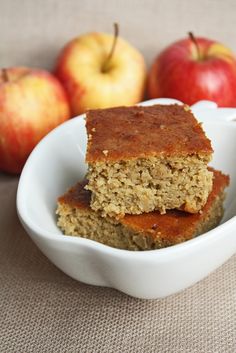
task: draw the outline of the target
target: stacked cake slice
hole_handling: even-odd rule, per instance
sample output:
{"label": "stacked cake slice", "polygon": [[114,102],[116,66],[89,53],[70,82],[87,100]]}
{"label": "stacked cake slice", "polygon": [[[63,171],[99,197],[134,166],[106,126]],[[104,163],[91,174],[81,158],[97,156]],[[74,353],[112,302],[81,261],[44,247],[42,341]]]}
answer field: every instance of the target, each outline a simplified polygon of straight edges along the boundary
{"label": "stacked cake slice", "polygon": [[86,118],[88,141],[86,160],[89,167],[87,175],[88,180],[76,185],[58,200],[58,225],[65,234],[86,237],[114,247],[132,250],[140,250],[160,248],[178,243],[191,238],[216,226],[219,222],[223,214],[223,206],[224,190],[229,182],[229,178],[221,173],[207,167],[213,152],[210,141],[187,106],[173,105],[154,105],[149,107],[122,107],[89,111]]}

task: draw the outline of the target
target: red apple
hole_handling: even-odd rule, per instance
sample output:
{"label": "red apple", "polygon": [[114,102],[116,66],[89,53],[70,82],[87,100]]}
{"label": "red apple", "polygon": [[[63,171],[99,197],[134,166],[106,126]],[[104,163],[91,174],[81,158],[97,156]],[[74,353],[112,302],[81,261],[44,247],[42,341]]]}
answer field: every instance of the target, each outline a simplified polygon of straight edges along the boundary
{"label": "red apple", "polygon": [[63,84],[68,94],[73,115],[77,115],[83,113],[86,109],[104,108],[121,105],[132,105],[142,100],[146,81],[146,70],[143,57],[140,52],[123,39],[118,36],[118,29],[116,25],[116,32],[114,36],[104,33],[89,33],[76,38],[67,44],[59,56],[56,68],[56,74]]}
{"label": "red apple", "polygon": [[29,154],[42,137],[59,124],[68,119],[70,115],[69,106],[65,92],[58,79],[48,72],[41,70],[22,67],[14,67],[0,70],[0,170],[13,173],[19,173],[21,170]]}
{"label": "red apple", "polygon": [[220,106],[236,106],[236,61],[232,51],[216,41],[204,38],[196,38],[189,32],[189,38],[176,42],[163,51],[155,60],[150,70],[148,78],[148,94],[150,98],[165,97],[178,99],[190,105],[200,100],[210,100],[215,102]]}

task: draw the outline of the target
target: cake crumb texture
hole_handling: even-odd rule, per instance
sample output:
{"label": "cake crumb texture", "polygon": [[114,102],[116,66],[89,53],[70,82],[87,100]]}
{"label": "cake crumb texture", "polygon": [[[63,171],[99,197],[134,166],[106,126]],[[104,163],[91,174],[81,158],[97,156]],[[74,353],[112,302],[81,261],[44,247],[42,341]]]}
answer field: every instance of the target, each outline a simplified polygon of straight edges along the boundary
{"label": "cake crumb texture", "polygon": [[92,192],[91,203],[92,210],[100,211],[103,216],[107,216],[120,218],[127,214],[139,214],[156,210],[164,213],[169,209],[180,209],[192,213],[197,213],[206,203],[208,196],[212,189],[212,172],[207,169],[205,159],[198,156],[190,156],[186,157],[158,158],[157,157],[112,163],[97,162],[89,167],[87,176],[89,182],[86,188]]}
{"label": "cake crumb texture", "polygon": [[229,183],[229,177],[218,171],[212,170],[214,175],[213,182],[213,188],[209,196],[206,204],[200,213],[192,214],[177,210],[172,210],[163,215],[156,211],[139,215],[127,215],[119,221],[114,218],[109,217],[103,218],[99,212],[95,212],[89,207],[91,195],[90,191],[83,189],[87,182],[79,183],[73,187],[64,195],[58,199],[58,207],[56,212],[58,217],[57,223],[65,235],[77,236],[88,238],[119,249],[136,250],[148,250],[161,248],[177,244],[190,239],[211,229],[218,225],[223,215],[223,201],[225,196],[224,189]]}

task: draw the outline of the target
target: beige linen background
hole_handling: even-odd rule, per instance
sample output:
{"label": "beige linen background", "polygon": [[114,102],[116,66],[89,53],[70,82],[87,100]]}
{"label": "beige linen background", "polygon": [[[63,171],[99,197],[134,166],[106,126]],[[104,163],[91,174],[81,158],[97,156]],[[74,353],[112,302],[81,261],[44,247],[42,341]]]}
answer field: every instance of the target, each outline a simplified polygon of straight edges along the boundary
{"label": "beige linen background", "polygon": [[156,54],[165,46],[176,40],[185,36],[188,31],[192,30],[195,34],[219,40],[226,44],[236,52],[236,37],[235,33],[236,11],[236,0],[124,0],[29,0],[0,0],[0,66],[6,66],[23,64],[48,68],[52,68],[59,50],[70,38],[82,33],[92,31],[99,31],[112,32],[112,25],[115,20],[120,24],[121,35],[142,51],[148,64],[152,61]]}
{"label": "beige linen background", "polygon": [[[161,300],[144,301],[132,298],[111,289],[88,286],[73,280],[62,273],[43,256],[24,231],[17,218],[15,207],[15,197],[18,178],[0,174],[0,353],[145,353],[221,353],[236,353],[236,256],[232,257],[228,262],[204,280],[183,292]],[[157,53],[165,46],[175,40],[184,37],[190,29],[196,34],[217,39],[230,47],[236,52],[236,0],[200,0],[196,1],[180,0],[155,0],[141,1],[127,0],[115,1],[43,0],[39,1],[27,0],[0,0],[0,67],[7,67],[13,65],[29,65],[52,69],[58,52],[66,41],[78,34],[90,31],[105,31],[112,32],[112,23],[117,20],[120,24],[121,35],[142,51],[149,65]]]}

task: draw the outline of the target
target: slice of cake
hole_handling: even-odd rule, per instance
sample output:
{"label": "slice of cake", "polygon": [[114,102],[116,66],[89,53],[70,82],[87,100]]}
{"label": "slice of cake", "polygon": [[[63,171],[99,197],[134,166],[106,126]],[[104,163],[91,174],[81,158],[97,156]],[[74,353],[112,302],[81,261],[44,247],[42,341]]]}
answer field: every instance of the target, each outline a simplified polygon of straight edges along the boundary
{"label": "slice of cake", "polygon": [[58,219],[58,225],[66,235],[78,236],[88,238],[116,248],[132,250],[147,250],[165,247],[185,241],[205,232],[217,226],[221,219],[223,214],[224,189],[229,183],[229,177],[218,171],[214,171],[213,188],[202,211],[196,214],[192,214],[176,210],[169,210],[166,214],[162,215],[157,211],[140,215],[127,215],[118,221],[109,217],[101,217],[101,214],[92,210],[89,205],[90,203],[91,193],[83,188],[87,182],[79,183],[73,187],[64,195],[59,198],[57,211]]}
{"label": "slice of cake", "polygon": [[139,214],[156,210],[165,213],[167,209],[181,209],[191,213],[197,213],[205,204],[212,187],[212,173],[207,169],[207,165],[211,158],[213,151],[209,140],[199,124],[187,106],[173,105],[155,105],[148,107],[122,107],[88,111],[86,119],[86,124],[88,136],[88,144],[86,158],[89,168],[87,177],[89,181],[87,188],[92,192],[91,206],[93,210],[102,212],[103,216],[112,216],[122,217],[126,214]]}

